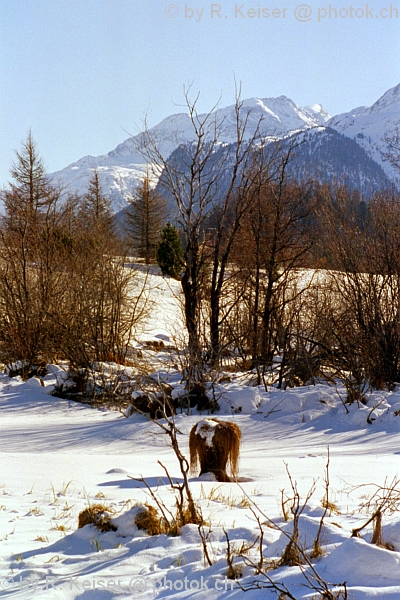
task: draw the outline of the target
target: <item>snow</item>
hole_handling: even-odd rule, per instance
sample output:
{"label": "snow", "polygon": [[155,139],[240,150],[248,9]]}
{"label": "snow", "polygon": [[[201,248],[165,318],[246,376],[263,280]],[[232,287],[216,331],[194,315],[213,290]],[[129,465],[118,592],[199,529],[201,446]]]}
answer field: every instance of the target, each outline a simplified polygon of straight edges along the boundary
{"label": "snow", "polygon": [[327,111],[325,110],[321,104],[314,104],[307,106],[302,109],[312,114],[314,117],[319,119],[321,124],[325,123],[331,118]]}
{"label": "snow", "polygon": [[[103,192],[110,197],[114,211],[116,212],[126,207],[134,189],[142,181],[147,169],[146,163],[139,149],[143,135],[139,133],[124,141],[106,155],[100,156],[86,156],[52,175],[55,180],[67,185],[69,191],[85,194],[94,169],[100,172]],[[242,112],[243,117],[250,111],[246,132],[246,136],[251,139],[259,125],[261,135],[284,135],[293,130],[301,130],[325,124],[329,117],[328,113],[319,105],[303,108],[299,107],[291,100],[281,95],[279,98],[249,99],[243,101]],[[164,160],[182,143],[193,141],[193,127],[187,113],[179,113],[167,117],[149,131],[156,143]],[[221,143],[234,143],[237,139],[234,105],[216,109],[215,116],[218,123],[223,123],[220,138]],[[200,121],[207,115],[202,114],[198,117]]]}
{"label": "snow", "polygon": [[[172,512],[175,499],[159,459],[174,481],[182,482],[179,465],[162,429],[137,412],[126,418],[117,411],[96,408],[50,396],[55,384],[66,377],[66,365],[50,365],[46,376],[25,381],[0,375],[0,599],[103,600],[185,598],[218,600],[240,598],[244,595],[237,582],[226,578],[227,570],[225,529],[234,548],[253,544],[260,532],[251,506],[264,524],[263,557],[274,568],[267,571],[268,577],[287,586],[297,600],[319,598],[303,576],[312,567],[276,567],[293,529],[293,519],[283,520],[282,499],[293,496],[288,470],[303,503],[311,488],[316,487],[299,518],[299,540],[307,551],[311,549],[324,511],[321,501],[325,493],[325,472],[329,447],[329,505],[321,535],[322,556],[310,562],[321,578],[333,586],[345,582],[350,600],[400,599],[400,513],[383,514],[383,540],[392,550],[371,544],[372,526],[361,531],[361,538],[351,538],[352,530],[364,524],[372,513],[364,508],[378,486],[389,485],[399,474],[399,390],[372,392],[367,398],[367,405],[344,407],[338,395],[344,390],[324,383],[284,390],[245,385],[240,374],[230,373],[230,381],[214,384],[214,392],[222,408],[217,419],[234,421],[243,431],[238,483],[217,483],[213,477],[191,475],[190,487],[206,521],[205,532],[211,528],[207,544],[212,566],[205,561],[197,525],[186,525],[177,537],[147,535],[135,525],[135,517],[145,503],[154,504],[141,477]],[[155,303],[142,339],[163,335],[166,344],[173,340],[173,331],[179,330],[180,308],[177,287],[152,273],[150,282]],[[101,532],[91,525],[77,530],[78,516],[83,509],[98,503],[105,505],[116,531]],[[188,436],[192,427],[208,421],[208,414],[176,414],[181,451],[188,457]],[[251,587],[255,580],[267,584],[244,559],[259,560],[257,542],[244,558],[236,557],[233,564],[243,573],[239,583]],[[278,598],[272,589],[253,589],[245,594],[249,600]],[[180,378],[172,366],[162,371],[178,396],[181,389]],[[377,404],[371,423],[366,420]]]}
{"label": "snow", "polygon": [[[397,174],[389,161],[385,159],[386,145],[383,141],[384,134],[392,134],[395,128],[400,126],[400,85],[389,90],[370,107],[362,106],[345,113],[331,117],[321,105],[316,103],[303,107],[298,106],[290,99],[285,96],[274,98],[252,98],[243,100],[242,115],[249,113],[246,134],[249,140],[258,127],[260,135],[282,137],[292,132],[305,131],[315,128],[328,126],[353,139],[381,166],[391,180],[397,180]],[[115,213],[127,207],[129,198],[148,170],[148,165],[139,150],[143,138],[141,132],[128,138],[107,154],[102,156],[86,156],[52,175],[54,179],[66,185],[69,191],[85,194],[94,169],[98,170],[101,175],[101,183],[103,191],[110,199]],[[165,159],[182,143],[193,141],[193,129],[188,113],[178,113],[167,117],[149,131],[156,143],[161,154]],[[232,143],[236,141],[234,106],[217,108],[215,117],[219,123],[223,123],[219,137],[220,143]],[[202,120],[207,115],[201,114],[198,120]]]}
{"label": "snow", "polygon": [[216,428],[218,424],[216,421],[209,419],[203,419],[197,423],[195,433],[205,440],[206,446],[211,447],[213,446],[213,440],[215,432],[215,428]]}
{"label": "snow", "polygon": [[400,577],[400,557],[398,553],[387,550],[368,543],[361,539],[354,538],[350,538],[341,543],[326,559],[323,567],[325,572],[330,580],[352,580],[357,586],[370,587],[376,587],[377,580],[386,580],[387,585],[395,585],[399,583]]}
{"label": "snow", "polygon": [[385,157],[385,153],[389,150],[384,140],[385,133],[390,136],[394,133],[395,129],[400,127],[400,84],[389,90],[370,107],[359,107],[349,112],[333,117],[328,121],[327,125],[335,129],[345,135],[354,139],[383,169],[390,178],[397,180],[398,174],[389,161]]}

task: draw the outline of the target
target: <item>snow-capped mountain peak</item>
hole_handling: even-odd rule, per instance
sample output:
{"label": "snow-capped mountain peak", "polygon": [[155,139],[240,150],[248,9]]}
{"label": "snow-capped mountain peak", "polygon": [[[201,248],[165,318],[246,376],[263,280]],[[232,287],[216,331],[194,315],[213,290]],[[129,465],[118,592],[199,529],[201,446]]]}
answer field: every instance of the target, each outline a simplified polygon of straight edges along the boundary
{"label": "snow-capped mountain peak", "polygon": [[399,117],[400,115],[400,84],[395,87],[390,89],[373,104],[367,111],[371,114],[383,112],[396,112]]}
{"label": "snow-capped mountain peak", "polygon": [[[382,166],[388,176],[393,179],[396,175],[391,166],[385,159],[386,144],[382,141],[385,134],[393,132],[396,127],[400,127],[400,84],[389,90],[370,107],[362,106],[332,118],[320,104],[313,104],[303,107],[298,106],[286,96],[245,99],[242,103],[241,114],[246,120],[246,138],[250,139],[256,132],[263,137],[272,136],[282,137],[294,132],[309,130],[327,126],[332,128],[357,142],[370,157]],[[94,169],[98,169],[101,176],[101,184],[105,193],[110,197],[115,211],[125,207],[128,199],[145,174],[147,166],[138,148],[142,133],[127,139],[106,155],[94,157],[86,156],[54,174],[55,178],[66,184],[72,192],[85,193]],[[188,114],[181,112],[168,116],[149,130],[156,141],[159,149],[165,159],[182,143],[189,142],[194,139],[192,123]],[[234,143],[236,139],[236,122],[235,105],[219,108],[211,115],[209,121],[215,120],[220,124],[219,141],[223,143]],[[198,120],[203,122],[207,114],[199,114]],[[210,126],[210,136],[215,131]]]}
{"label": "snow-capped mountain peak", "polygon": [[[86,193],[88,184],[94,169],[98,169],[101,174],[101,182],[104,192],[111,198],[115,212],[125,207],[128,199],[146,171],[146,163],[138,149],[141,133],[127,139],[106,155],[94,157],[86,156],[54,174],[55,178],[68,185],[69,190],[82,194]],[[250,138],[258,131],[261,136],[274,135],[281,136],[296,130],[304,130],[324,124],[330,116],[320,105],[312,105],[319,108],[299,107],[291,100],[284,95],[277,98],[252,98],[242,101],[241,116],[247,120],[246,137]],[[194,137],[192,124],[188,114],[180,112],[167,117],[149,131],[157,142],[161,154],[166,158],[176,149],[179,144],[192,141]],[[235,105],[217,109],[210,119],[210,123],[215,119],[220,125],[220,142],[232,143],[236,142]],[[198,121],[204,121],[206,114],[199,114]],[[214,130],[210,127],[211,136]]]}
{"label": "snow-capped mountain peak", "polygon": [[310,114],[311,115],[320,122],[321,125],[324,124],[331,118],[329,114],[324,108],[321,104],[313,104],[303,108],[303,110]]}
{"label": "snow-capped mountain peak", "polygon": [[385,155],[387,151],[387,146],[384,140],[385,135],[390,135],[395,129],[400,127],[400,84],[395,87],[390,89],[384,94],[370,107],[360,107],[349,112],[338,115],[329,120],[327,125],[349,137],[354,139],[384,170],[389,177],[395,180],[398,176],[390,163],[386,160]]}

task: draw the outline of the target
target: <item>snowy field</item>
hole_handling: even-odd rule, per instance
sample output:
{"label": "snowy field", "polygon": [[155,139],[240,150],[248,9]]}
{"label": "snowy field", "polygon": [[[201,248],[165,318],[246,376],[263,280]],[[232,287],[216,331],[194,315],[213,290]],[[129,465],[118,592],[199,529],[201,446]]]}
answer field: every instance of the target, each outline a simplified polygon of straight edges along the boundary
{"label": "snowy field", "polygon": [[[318,599],[318,577],[343,598],[362,600],[373,598],[400,600],[400,512],[386,510],[382,519],[383,547],[371,544],[372,524],[363,529],[359,538],[351,537],[352,530],[363,525],[377,507],[373,502],[368,511],[364,506],[381,485],[388,487],[399,475],[400,391],[370,393],[367,406],[344,408],[335,388],[322,384],[283,391],[244,386],[237,377],[218,387],[221,409],[218,418],[236,422],[243,431],[238,483],[217,483],[208,476],[190,478],[191,489],[205,519],[210,566],[205,559],[199,531],[196,525],[185,525],[179,537],[149,536],[135,527],[134,518],[139,502],[154,504],[143,484],[131,478],[143,478],[168,507],[174,508],[174,497],[159,461],[165,465],[174,481],[182,481],[179,465],[165,435],[158,426],[137,413],[126,419],[120,412],[96,409],[50,396],[57,374],[44,377],[44,388],[36,378],[24,383],[18,378],[0,377],[0,599],[103,600],[167,598],[213,599],[232,598],[279,598],[268,579],[285,586],[295,600]],[[313,485],[315,489],[299,517],[300,542],[306,553],[311,550],[323,512],[328,447],[329,451],[329,505],[321,536],[322,555],[299,567],[277,566],[293,529],[293,520],[284,521],[282,500],[293,496],[288,471],[300,495],[301,507]],[[157,304],[145,335],[157,335],[168,341],[177,304],[167,284],[159,277],[152,292]],[[108,506],[116,531],[101,532],[90,524],[78,530],[78,515],[84,508],[97,503]],[[177,414],[176,421],[181,449],[188,457],[188,433],[203,416],[195,411],[193,415]],[[232,559],[236,571],[241,574],[239,583],[228,578],[226,529],[233,554],[247,546],[244,556]],[[256,515],[263,527],[263,574],[257,574],[248,562],[259,562],[259,530]],[[171,370],[169,382],[179,390],[179,375]],[[399,509],[400,500],[394,491],[392,507]]]}

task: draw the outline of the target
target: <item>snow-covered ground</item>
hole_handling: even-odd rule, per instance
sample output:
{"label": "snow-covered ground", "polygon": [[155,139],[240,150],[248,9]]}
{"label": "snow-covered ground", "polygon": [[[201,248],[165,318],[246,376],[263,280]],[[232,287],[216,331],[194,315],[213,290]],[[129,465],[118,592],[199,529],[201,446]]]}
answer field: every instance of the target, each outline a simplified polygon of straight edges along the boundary
{"label": "snow-covered ground", "polygon": [[[190,478],[190,486],[206,522],[207,545],[211,566],[206,562],[197,526],[185,525],[179,537],[149,536],[133,524],[138,503],[154,504],[143,484],[131,478],[143,478],[168,507],[174,507],[174,498],[159,459],[175,481],[182,481],[179,465],[165,435],[158,425],[135,413],[127,419],[119,412],[93,408],[51,396],[57,371],[44,377],[45,387],[35,378],[26,382],[3,375],[0,380],[0,598],[106,600],[133,598],[181,598],[206,599],[239,598],[244,594],[238,583],[228,578],[226,530],[234,553],[243,543],[250,547],[260,534],[255,515],[259,517],[264,533],[262,548],[265,572],[273,581],[284,584],[296,600],[321,598],[306,580],[316,573],[331,586],[346,582],[348,599],[357,600],[371,598],[400,599],[400,513],[383,514],[383,542],[393,550],[371,544],[372,525],[361,531],[361,538],[351,538],[352,529],[363,525],[375,509],[362,510],[378,486],[388,486],[399,474],[400,391],[371,393],[367,406],[344,408],[335,388],[324,384],[281,391],[246,386],[237,376],[215,388],[221,407],[219,419],[235,421],[243,431],[238,483],[217,483],[208,476]],[[313,573],[310,566],[273,568],[283,554],[294,520],[284,521],[281,499],[293,496],[288,471],[299,492],[301,506],[313,484],[316,488],[300,517],[300,543],[311,550],[322,516],[328,451],[329,455],[329,507],[321,536],[322,556],[312,560]],[[167,343],[178,304],[164,279],[154,279],[153,293],[157,303],[145,335],[156,335]],[[98,502],[108,507],[117,531],[101,532],[91,525],[78,530],[78,515],[83,509]],[[234,558],[234,567],[243,574],[239,582],[243,587],[269,586],[268,580],[244,562],[259,562],[258,542],[243,557]],[[188,457],[188,433],[203,416],[193,410],[194,415],[177,414],[176,421],[181,449]],[[265,587],[248,591],[245,598],[278,598],[277,592]],[[178,390],[180,386],[179,374],[171,370],[168,381]]]}

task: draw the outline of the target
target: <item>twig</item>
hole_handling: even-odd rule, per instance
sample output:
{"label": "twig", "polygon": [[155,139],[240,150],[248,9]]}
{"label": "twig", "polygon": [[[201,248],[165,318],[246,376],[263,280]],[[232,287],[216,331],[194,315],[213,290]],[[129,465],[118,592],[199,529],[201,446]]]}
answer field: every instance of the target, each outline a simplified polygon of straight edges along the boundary
{"label": "twig", "polygon": [[315,558],[321,555],[322,551],[320,545],[320,539],[324,522],[329,506],[329,483],[330,485],[329,476],[330,452],[329,445],[327,448],[327,461],[325,469],[325,499],[324,497],[325,504],[324,511],[321,517],[318,530],[313,544],[313,548],[311,558]]}
{"label": "twig", "polygon": [[204,530],[204,526],[202,523],[198,524],[198,529],[202,544],[204,555],[206,559],[209,566],[211,567],[213,563],[212,562],[209,555],[207,545],[208,539],[211,533],[211,528],[209,528],[207,535],[205,535]]}
{"label": "twig", "polygon": [[376,409],[382,404],[385,402],[385,399],[382,399],[381,401],[374,405],[369,413],[367,418],[367,422],[368,424],[372,424],[375,419],[373,419],[372,421],[371,416]]}

